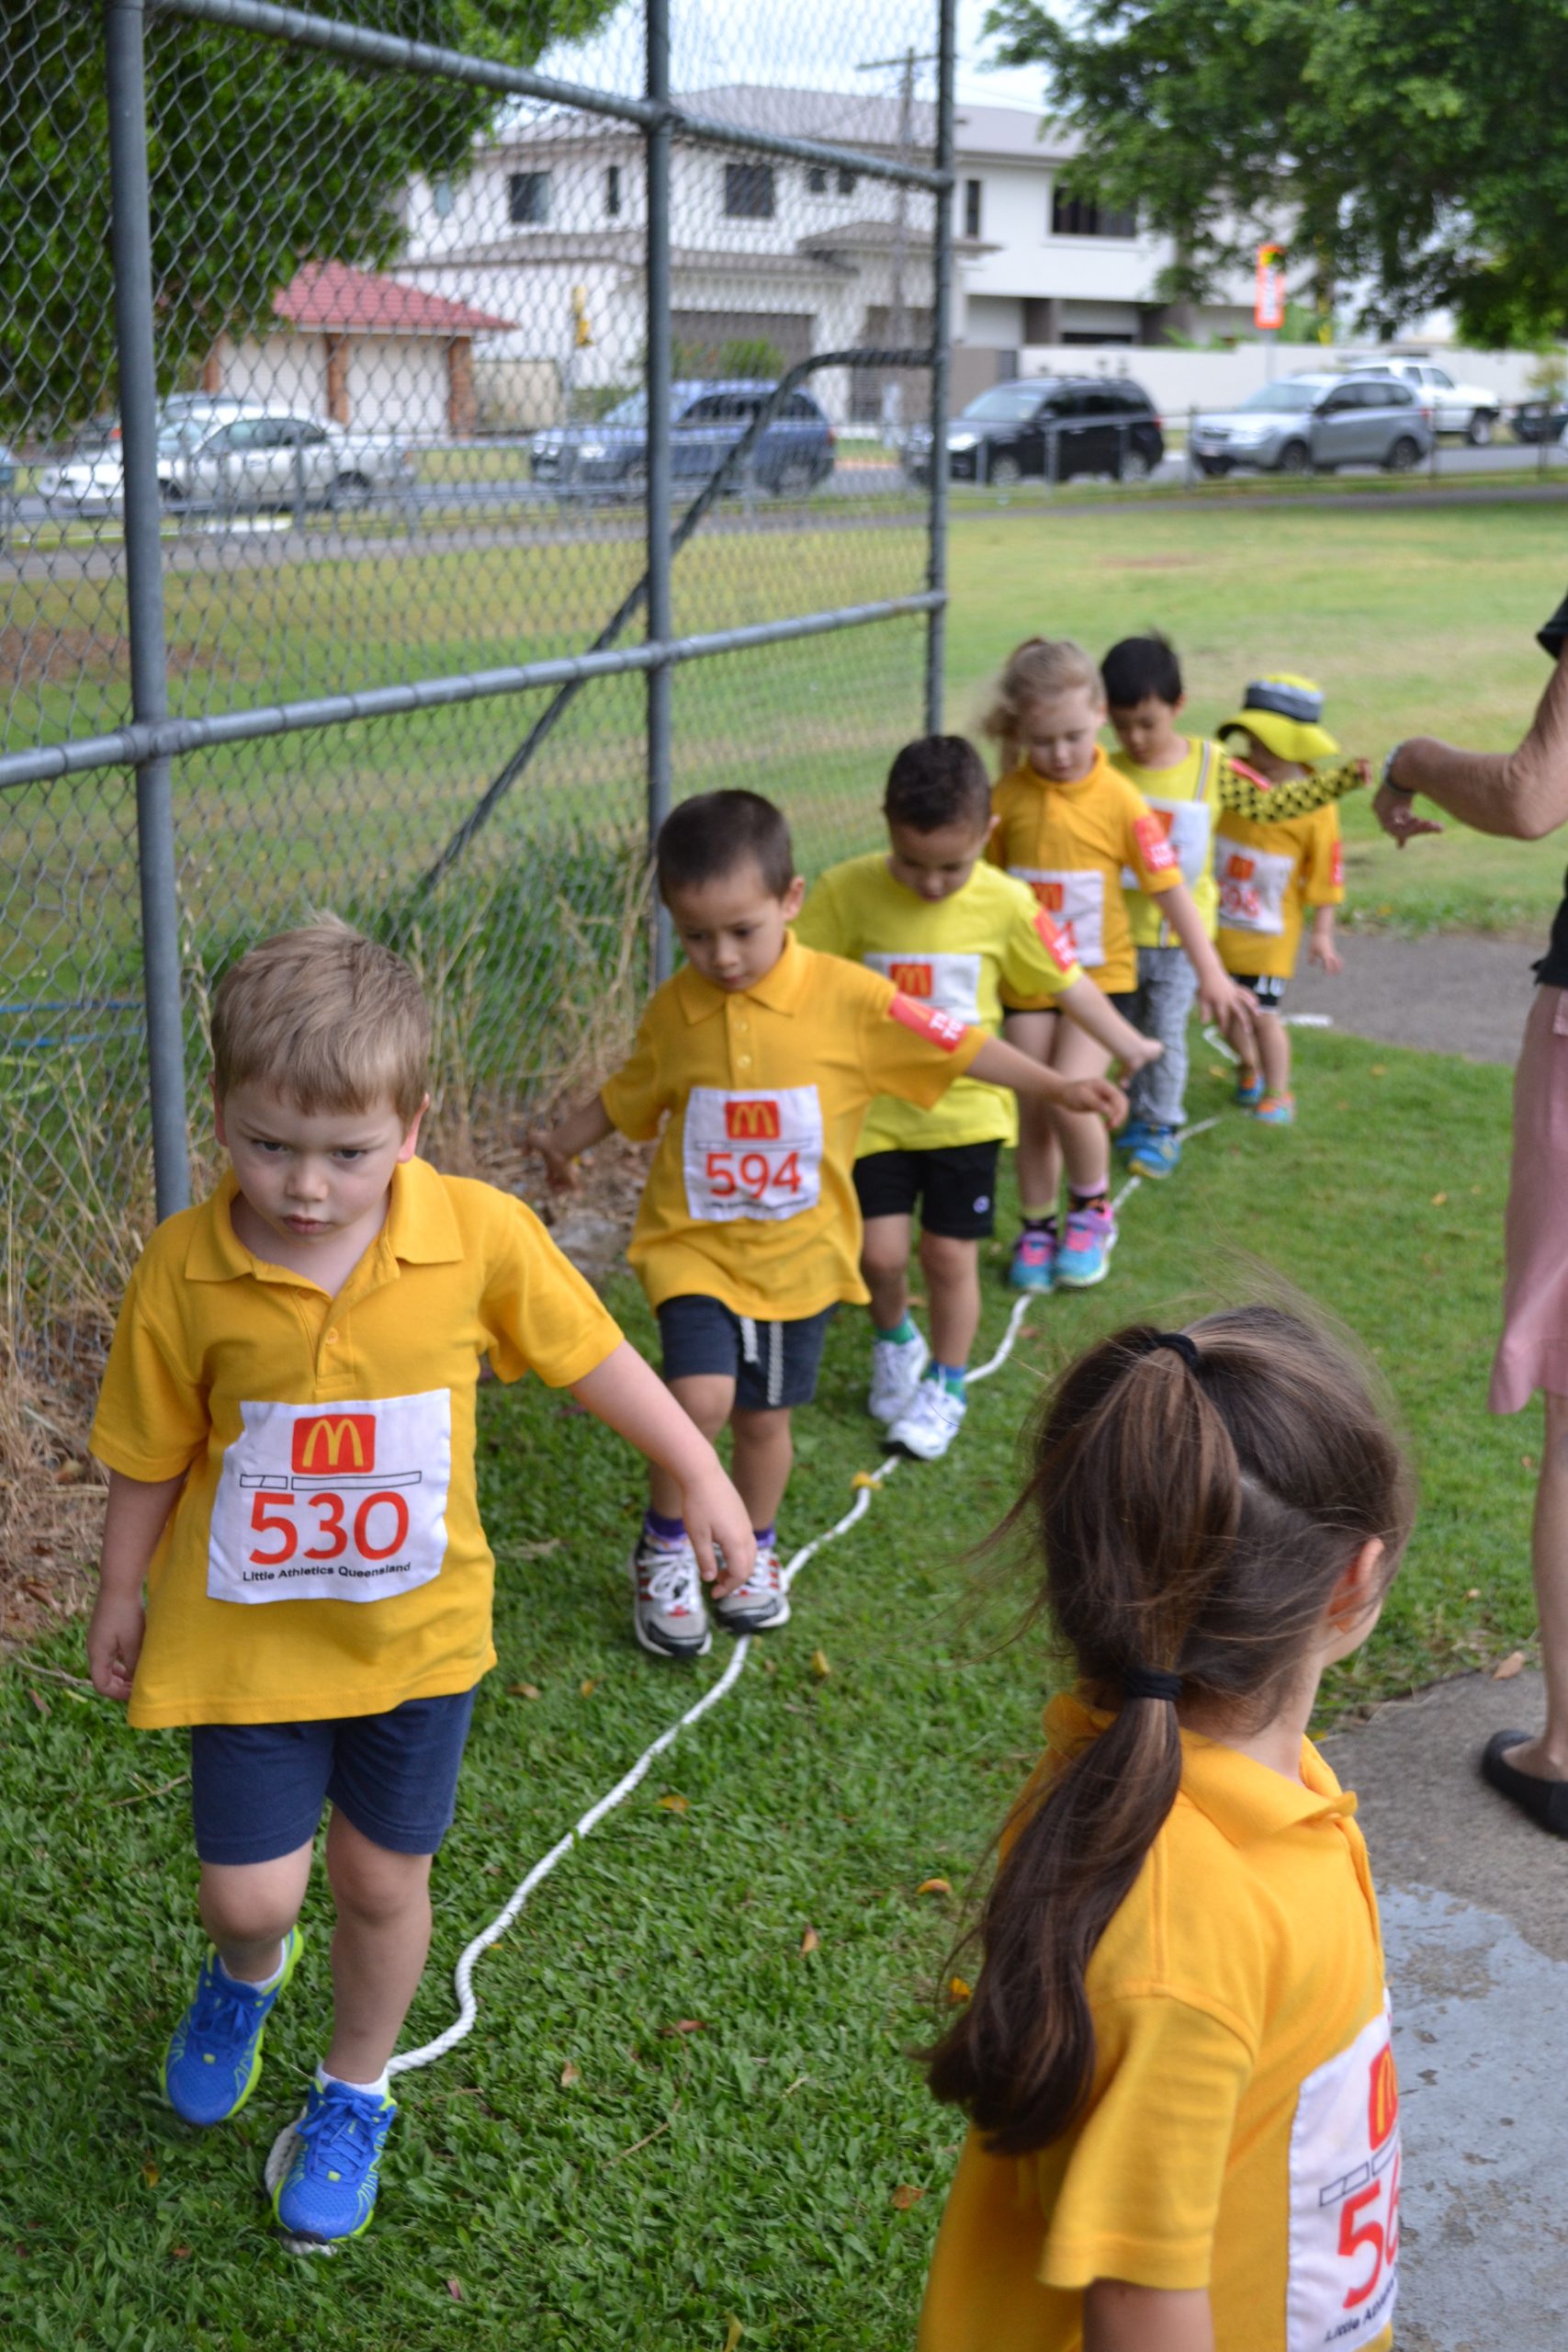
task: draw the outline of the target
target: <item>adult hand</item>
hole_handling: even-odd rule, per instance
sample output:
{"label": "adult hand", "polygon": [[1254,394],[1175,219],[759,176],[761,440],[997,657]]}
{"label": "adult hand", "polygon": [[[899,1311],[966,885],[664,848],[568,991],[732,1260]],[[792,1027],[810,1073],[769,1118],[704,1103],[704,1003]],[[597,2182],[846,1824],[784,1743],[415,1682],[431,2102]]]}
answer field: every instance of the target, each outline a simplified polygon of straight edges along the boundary
{"label": "adult hand", "polygon": [[1402,849],[1408,841],[1420,835],[1441,833],[1445,829],[1439,822],[1418,815],[1408,795],[1394,791],[1385,784],[1381,786],[1372,802],[1373,813],[1380,826]]}

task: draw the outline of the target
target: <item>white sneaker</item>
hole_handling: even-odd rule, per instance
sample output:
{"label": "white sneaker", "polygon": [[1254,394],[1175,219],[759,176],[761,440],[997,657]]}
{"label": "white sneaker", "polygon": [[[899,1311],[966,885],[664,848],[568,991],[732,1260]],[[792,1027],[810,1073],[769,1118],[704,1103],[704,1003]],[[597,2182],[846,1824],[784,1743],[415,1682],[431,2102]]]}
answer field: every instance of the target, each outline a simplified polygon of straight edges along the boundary
{"label": "white sneaker", "polygon": [[629,1562],[634,1589],[634,1626],[638,1645],[654,1656],[679,1658],[699,1657],[710,1650],[712,1638],[703,1600],[699,1569],[689,1540],[669,1547],[654,1542],[644,1529]]}
{"label": "white sneaker", "polygon": [[715,1598],[714,1611],[725,1627],[735,1634],[753,1634],[773,1629],[788,1622],[791,1612],[787,1593],[783,1584],[778,1552],[771,1545],[758,1550],[751,1574],[745,1584],[725,1598]]}
{"label": "white sneaker", "polygon": [[930,1358],[930,1348],[918,1329],[910,1340],[904,1341],[874,1338],[872,1345],[872,1374],[868,1400],[869,1414],[886,1425],[897,1420],[908,1406]]}
{"label": "white sneaker", "polygon": [[967,1410],[966,1396],[952,1392],[942,1380],[922,1379],[906,1411],[888,1429],[887,1442],[923,1461],[933,1461],[942,1457],[951,1446]]}

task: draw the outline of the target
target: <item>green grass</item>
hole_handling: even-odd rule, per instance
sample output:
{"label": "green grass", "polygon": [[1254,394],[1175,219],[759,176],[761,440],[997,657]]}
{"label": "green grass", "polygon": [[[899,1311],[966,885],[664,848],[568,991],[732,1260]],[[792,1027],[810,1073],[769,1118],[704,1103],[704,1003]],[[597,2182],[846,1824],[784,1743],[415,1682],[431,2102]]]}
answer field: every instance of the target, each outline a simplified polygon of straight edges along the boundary
{"label": "green grass", "polygon": [[[278,2016],[260,2092],[238,2125],[200,2141],[172,2122],[152,2087],[160,2044],[198,1952],[177,1735],[132,1735],[114,1712],[8,1668],[0,1687],[9,1746],[0,1787],[8,1850],[0,1952],[9,1998],[0,2288],[7,2346],[118,2352],[326,2352],[475,2346],[492,2352],[721,2352],[733,2313],[744,2352],[883,2352],[908,2342],[959,2126],[927,2098],[904,2052],[919,2038],[958,1906],[914,1892],[931,1875],[963,1887],[1033,1754],[1051,1667],[1037,1632],[1003,1647],[1023,1585],[976,1604],[964,1555],[1016,1490],[1020,1422],[1053,1364],[1120,1319],[1189,1315],[1204,1295],[1246,1294],[1261,1259],[1347,1317],[1385,1366],[1411,1430],[1426,1492],[1416,1539],[1373,1643],[1337,1680],[1331,1709],[1401,1690],[1529,1637],[1526,1530],[1539,1419],[1489,1420],[1481,1401],[1496,1308],[1508,1081],[1502,1071],[1308,1032],[1299,1039],[1300,1128],[1271,1135],[1226,1113],[1172,1183],[1130,1200],[1112,1280],[1100,1292],[1041,1302],[1013,1363],[976,1397],[957,1453],[941,1470],[903,1467],[854,1532],[804,1572],[793,1624],[763,1645],[734,1694],[563,1867],[480,1969],[478,2031],[430,2074],[405,2081],[380,2217],[367,2238],[334,2263],[294,2264],[263,2226],[258,2170],[325,2029],[327,1918],[316,1898],[305,1964]],[[691,1674],[654,1667],[629,1645],[622,1565],[641,1498],[635,1457],[558,1397],[531,1384],[481,1397],[484,1511],[500,1560],[499,1669],[482,1688],[456,1828],[438,1869],[436,1950],[407,2039],[423,2041],[447,2022],[450,1964],[524,1870],[726,1662],[727,1642]],[[875,1451],[863,1406],[866,1327],[846,1313],[832,1331],[819,1403],[798,1418],[802,1454],[784,1530],[796,1542],[840,1513]],[[1198,1049],[1193,1115],[1224,1110],[1225,1084]],[[998,1242],[987,1290],[987,1337],[1005,1320]],[[616,1303],[645,1345],[649,1318],[626,1284]],[[79,1630],[45,1655],[80,1671]]]}

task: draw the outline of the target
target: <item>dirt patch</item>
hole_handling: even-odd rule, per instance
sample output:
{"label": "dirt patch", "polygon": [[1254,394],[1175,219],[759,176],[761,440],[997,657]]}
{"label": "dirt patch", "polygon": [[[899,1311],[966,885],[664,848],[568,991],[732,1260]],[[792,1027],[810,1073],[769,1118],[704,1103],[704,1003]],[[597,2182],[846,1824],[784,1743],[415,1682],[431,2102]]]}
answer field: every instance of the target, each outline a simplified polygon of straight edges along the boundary
{"label": "dirt patch", "polygon": [[[13,624],[0,628],[0,671],[19,687],[41,684],[73,686],[85,677],[130,676],[130,640],[122,635],[106,636],[80,624],[39,624],[28,629]],[[172,643],[167,650],[170,673],[180,674],[212,666],[214,650],[203,645]]]}
{"label": "dirt patch", "polygon": [[1103,568],[1120,571],[1168,571],[1196,567],[1201,559],[1180,554],[1163,554],[1143,557],[1105,560]]}

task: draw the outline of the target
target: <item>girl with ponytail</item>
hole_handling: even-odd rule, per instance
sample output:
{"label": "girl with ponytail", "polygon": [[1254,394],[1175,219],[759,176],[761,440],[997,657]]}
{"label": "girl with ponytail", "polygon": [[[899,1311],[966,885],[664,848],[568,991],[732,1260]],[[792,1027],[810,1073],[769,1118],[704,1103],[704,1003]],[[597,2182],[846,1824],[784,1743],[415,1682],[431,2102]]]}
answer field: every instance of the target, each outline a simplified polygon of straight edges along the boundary
{"label": "girl with ponytail", "polygon": [[1339,1345],[1293,1314],[1257,1306],[1215,1313],[1179,1333],[1132,1327],[1098,1344],[1062,1377],[1040,1424],[1032,1478],[1009,1523],[1029,1526],[1044,1558],[1043,1599],[1077,1668],[1077,1687],[1046,1712],[1047,1754],[1003,1829],[1001,1865],[976,1931],[984,1955],[972,1998],[928,2058],[931,2089],[972,2121],[932,2260],[919,2352],[1359,2352],[1393,2343],[1399,2169],[1397,2109],[1376,1905],[1353,1804],[1305,1736],[1322,1673],[1371,1633],[1408,1533],[1413,1501],[1404,1463],[1359,1367]]}

